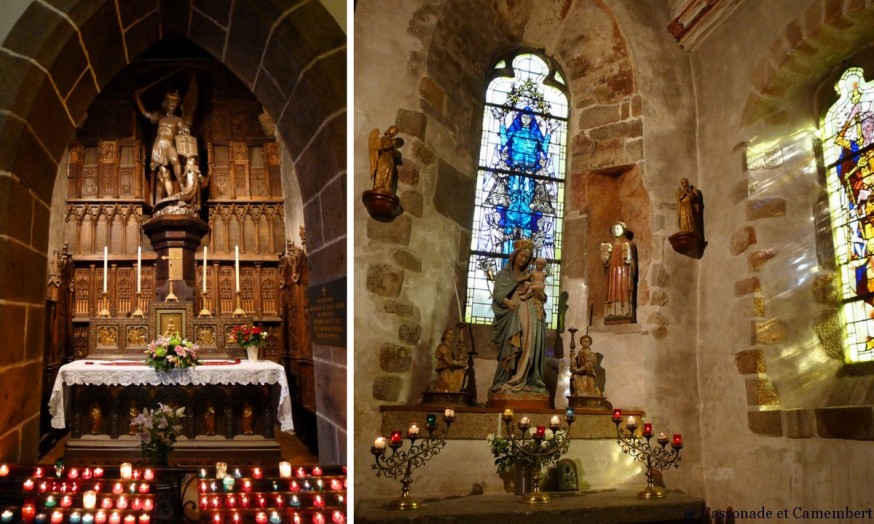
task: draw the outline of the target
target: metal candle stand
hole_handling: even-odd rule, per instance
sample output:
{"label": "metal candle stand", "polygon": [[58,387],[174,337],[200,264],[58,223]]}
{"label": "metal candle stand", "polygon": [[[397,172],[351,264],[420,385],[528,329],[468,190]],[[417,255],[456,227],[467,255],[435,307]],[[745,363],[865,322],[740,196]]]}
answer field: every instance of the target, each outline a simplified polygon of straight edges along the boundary
{"label": "metal candle stand", "polygon": [[388,504],[387,508],[403,510],[421,508],[421,503],[410,497],[410,486],[413,482],[412,471],[424,465],[432,458],[440,452],[445,445],[447,436],[451,425],[455,420],[454,410],[449,409],[444,415],[445,430],[436,433],[436,415],[428,415],[425,428],[428,432],[428,437],[420,440],[418,436],[418,429],[415,424],[416,432],[408,431],[407,438],[410,443],[409,449],[405,451],[399,450],[403,445],[400,431],[393,431],[388,443],[391,453],[386,456],[386,444],[384,436],[377,439],[377,443],[381,441],[381,446],[375,445],[371,448],[376,463],[372,467],[377,470],[376,475],[396,479],[401,475],[402,495],[397,499]]}
{"label": "metal candle stand", "polygon": [[538,426],[533,436],[529,436],[529,429],[530,425],[527,421],[528,417],[523,417],[518,426],[513,423],[513,415],[512,410],[506,409],[501,417],[506,427],[508,438],[513,454],[522,457],[522,463],[531,466],[531,483],[533,487],[531,492],[522,496],[520,502],[532,504],[543,504],[551,502],[551,496],[547,493],[540,491],[541,468],[554,464],[568,450],[570,443],[570,428],[575,420],[575,413],[572,407],[566,409],[565,421],[567,426],[561,427],[556,418],[550,421],[549,429],[552,433],[553,438],[545,439],[545,426]]}
{"label": "metal candle stand", "polygon": [[665,447],[670,439],[662,432],[656,440],[659,446],[651,446],[650,441],[653,436],[652,424],[644,424],[641,438],[635,435],[635,431],[638,427],[634,417],[629,417],[626,423],[626,433],[621,428],[622,417],[621,410],[615,409],[612,418],[617,430],[617,442],[623,451],[634,459],[643,463],[646,468],[647,486],[637,494],[639,498],[648,499],[663,498],[666,494],[666,490],[654,485],[653,476],[656,469],[663,471],[672,467],[678,468],[680,459],[679,453],[683,446],[682,438],[680,434],[673,435],[670,451]]}

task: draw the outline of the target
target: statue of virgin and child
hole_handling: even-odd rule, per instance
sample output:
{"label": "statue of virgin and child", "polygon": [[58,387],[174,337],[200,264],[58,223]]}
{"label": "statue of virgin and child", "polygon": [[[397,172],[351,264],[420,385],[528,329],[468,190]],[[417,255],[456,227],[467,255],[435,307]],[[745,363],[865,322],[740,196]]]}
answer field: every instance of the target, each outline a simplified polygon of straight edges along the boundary
{"label": "statue of virgin and child", "polygon": [[533,259],[534,245],[531,240],[523,238],[515,241],[506,265],[496,274],[493,292],[494,333],[492,341],[498,347],[498,363],[490,393],[547,393],[543,375],[546,328],[544,304],[547,298],[542,286],[532,285],[532,272],[528,270]]}

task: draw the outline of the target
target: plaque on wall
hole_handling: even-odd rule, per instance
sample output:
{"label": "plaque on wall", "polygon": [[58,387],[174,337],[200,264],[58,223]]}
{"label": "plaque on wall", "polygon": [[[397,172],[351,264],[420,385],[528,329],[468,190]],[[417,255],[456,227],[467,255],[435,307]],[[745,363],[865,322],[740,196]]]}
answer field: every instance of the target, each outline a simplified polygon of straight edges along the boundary
{"label": "plaque on wall", "polygon": [[346,277],[326,283],[310,287],[308,293],[311,338],[313,343],[342,347],[346,347]]}

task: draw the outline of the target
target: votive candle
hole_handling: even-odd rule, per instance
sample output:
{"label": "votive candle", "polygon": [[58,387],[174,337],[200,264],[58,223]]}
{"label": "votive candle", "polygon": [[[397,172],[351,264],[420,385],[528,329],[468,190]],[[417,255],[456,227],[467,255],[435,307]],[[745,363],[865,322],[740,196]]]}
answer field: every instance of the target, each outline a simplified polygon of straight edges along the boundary
{"label": "votive candle", "polygon": [[545,436],[545,426],[541,425],[536,426],[535,438],[544,438]]}
{"label": "votive candle", "polygon": [[94,509],[97,504],[97,492],[93,491],[87,491],[84,493],[82,493],[82,506],[86,509]]}
{"label": "votive candle", "polygon": [[227,463],[223,462],[217,462],[215,466],[216,468],[216,478],[223,479],[227,474]]}
{"label": "votive candle", "polygon": [[5,522],[12,522],[12,520],[14,516],[13,512],[7,509],[3,511],[0,515],[0,521]]}
{"label": "votive candle", "polygon": [[683,446],[683,442],[682,435],[680,434],[674,434],[673,437],[672,442],[672,446],[675,447],[681,447]]}
{"label": "votive candle", "polygon": [[144,513],[139,516],[138,520],[139,524],[150,524],[150,515]]}
{"label": "votive candle", "polygon": [[9,468],[7,464],[4,464],[0,465],[0,477],[4,477],[8,476],[9,472]]}
{"label": "votive candle", "polygon": [[557,415],[553,415],[550,419],[549,427],[553,430],[558,429],[560,425],[560,420],[558,416]]}
{"label": "votive candle", "polygon": [[145,469],[143,473],[143,479],[146,480],[153,480],[154,478],[154,471],[151,469]]}
{"label": "votive candle", "polygon": [[64,519],[64,512],[63,512],[59,510],[54,510],[56,511],[53,511],[50,518],[50,522],[53,524],[59,524],[63,523]]}
{"label": "votive candle", "polygon": [[615,422],[618,422],[622,420],[622,410],[617,408],[613,410],[612,420]]}
{"label": "votive candle", "polygon": [[375,439],[374,444],[374,449],[379,450],[384,450],[386,446],[386,438],[380,436]]}
{"label": "votive candle", "polygon": [[413,438],[418,436],[419,434],[419,428],[417,424],[416,423],[412,423],[408,429],[408,437]]}
{"label": "votive candle", "polygon": [[101,509],[95,514],[95,524],[105,524],[107,521],[107,515],[105,511]]}
{"label": "votive candle", "polygon": [[653,432],[653,427],[651,423],[644,423],[643,430],[643,436],[646,437],[652,437],[654,433]]}
{"label": "votive candle", "polygon": [[132,477],[132,463],[122,463],[120,466],[120,478],[123,480],[130,480]]}
{"label": "votive candle", "polygon": [[292,468],[290,463],[285,461],[279,462],[279,473],[281,478],[290,478],[292,474]]}
{"label": "votive candle", "polygon": [[261,479],[263,476],[263,472],[262,468],[258,467],[254,467],[256,468],[253,468],[252,477],[255,479]]}

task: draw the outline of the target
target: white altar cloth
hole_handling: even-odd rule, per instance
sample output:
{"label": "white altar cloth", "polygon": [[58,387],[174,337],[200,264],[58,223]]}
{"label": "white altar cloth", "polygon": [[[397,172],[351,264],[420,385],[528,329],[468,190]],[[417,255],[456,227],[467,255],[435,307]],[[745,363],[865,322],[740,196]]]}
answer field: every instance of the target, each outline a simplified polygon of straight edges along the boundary
{"label": "white altar cloth", "polygon": [[167,372],[157,372],[152,367],[132,362],[89,360],[78,360],[62,366],[55,381],[48,404],[52,418],[52,427],[62,429],[66,427],[66,388],[73,385],[177,385],[254,384],[269,385],[278,384],[280,388],[277,416],[282,432],[292,432],[293,428],[290,395],[284,368],[278,364],[270,361],[253,362],[244,360],[238,363],[223,363],[219,365],[209,365],[208,361],[203,365],[191,368],[174,370]]}

